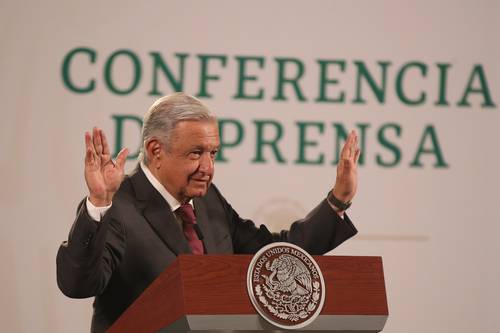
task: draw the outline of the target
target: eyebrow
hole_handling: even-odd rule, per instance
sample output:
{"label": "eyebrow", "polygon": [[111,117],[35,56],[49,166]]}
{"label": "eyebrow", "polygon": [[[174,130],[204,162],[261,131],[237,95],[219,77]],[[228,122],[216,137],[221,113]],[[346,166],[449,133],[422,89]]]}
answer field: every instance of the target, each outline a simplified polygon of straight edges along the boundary
{"label": "eyebrow", "polygon": [[[189,146],[189,150],[197,149],[202,150],[206,150],[206,147],[202,145],[194,145],[190,147]],[[220,143],[219,145],[217,145],[213,148],[208,150],[220,149]]]}

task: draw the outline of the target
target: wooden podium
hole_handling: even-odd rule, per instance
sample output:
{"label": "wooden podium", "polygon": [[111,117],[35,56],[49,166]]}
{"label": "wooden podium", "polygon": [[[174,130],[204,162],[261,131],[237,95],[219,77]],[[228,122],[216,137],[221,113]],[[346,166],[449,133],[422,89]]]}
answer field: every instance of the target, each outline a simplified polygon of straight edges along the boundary
{"label": "wooden podium", "polygon": [[[273,326],[259,316],[253,307],[247,293],[246,277],[248,265],[253,257],[249,255],[181,255],[173,264],[166,269],[122,315],[108,331],[113,333],[164,332],[280,332],[278,328]],[[294,330],[301,332],[378,332],[382,330],[388,317],[388,310],[381,257],[317,256],[313,256],[323,272],[326,288],[326,296],[323,309],[319,317],[311,324],[300,330]]]}

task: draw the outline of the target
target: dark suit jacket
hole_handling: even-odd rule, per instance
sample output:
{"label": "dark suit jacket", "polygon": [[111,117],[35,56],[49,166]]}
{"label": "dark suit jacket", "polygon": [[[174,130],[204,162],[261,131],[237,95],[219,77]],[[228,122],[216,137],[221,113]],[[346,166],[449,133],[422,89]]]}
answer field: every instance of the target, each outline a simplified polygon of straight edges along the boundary
{"label": "dark suit jacket", "polygon": [[[87,214],[85,200],[81,203],[67,242],[62,243],[57,255],[57,278],[58,286],[65,295],[74,298],[95,297],[92,324],[92,332],[104,332],[168,265],[173,262],[178,254],[191,252],[189,246],[169,206],[157,190],[150,184],[142,170],[138,168],[135,173],[125,179],[113,200],[113,205],[98,223],[94,221]],[[197,222],[204,236],[205,251],[209,254],[248,254],[255,253],[263,246],[276,241],[287,241],[298,245],[312,254],[322,254],[334,248],[357,232],[347,215],[343,221],[324,200],[304,219],[293,223],[290,230],[272,234],[265,226],[257,227],[251,221],[240,218],[213,184],[205,196],[194,199]]]}

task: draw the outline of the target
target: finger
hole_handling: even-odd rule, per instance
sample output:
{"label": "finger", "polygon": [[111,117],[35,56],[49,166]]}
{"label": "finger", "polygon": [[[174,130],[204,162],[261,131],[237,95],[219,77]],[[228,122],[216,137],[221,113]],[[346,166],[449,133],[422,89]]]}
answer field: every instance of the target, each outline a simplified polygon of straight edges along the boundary
{"label": "finger", "polygon": [[359,148],[359,138],[355,131],[352,131],[353,139],[353,141],[351,150],[353,160],[355,160],[357,152],[358,152]]}
{"label": "finger", "polygon": [[95,151],[97,155],[101,155],[102,153],[102,145],[101,136],[99,132],[100,130],[96,127],[94,127],[93,130],[93,143]]}
{"label": "finger", "polygon": [[349,154],[351,135],[350,133],[349,136],[347,138],[341,151],[341,159],[343,159],[348,158]]}
{"label": "finger", "polygon": [[109,145],[108,145],[107,141],[106,136],[102,130],[98,131],[100,132],[101,140],[103,149],[102,153],[106,155],[110,155]]}
{"label": "finger", "polygon": [[89,132],[85,132],[85,142],[86,150],[90,148],[91,149],[93,149],[92,138]]}
{"label": "finger", "polygon": [[346,159],[350,159],[353,157],[353,153],[352,149],[354,141],[354,131],[351,131],[348,136],[345,143],[343,150],[342,158]]}
{"label": "finger", "polygon": [[89,147],[86,151],[85,158],[85,163],[86,165],[90,165],[94,164],[95,160],[94,154],[92,150]]}
{"label": "finger", "polygon": [[126,159],[129,153],[129,151],[127,148],[123,148],[119,153],[115,161],[116,165],[117,168],[121,170],[123,169],[126,161]]}
{"label": "finger", "polygon": [[354,146],[354,133],[352,130],[349,135],[349,140],[348,151],[349,153],[348,158],[351,159],[353,158],[354,154],[353,148]]}
{"label": "finger", "polygon": [[85,161],[88,163],[93,163],[94,161],[94,147],[92,143],[92,139],[90,134],[89,132],[85,132],[85,144],[86,148]]}
{"label": "finger", "polygon": [[114,161],[113,161],[109,152],[109,147],[106,140],[106,137],[102,129],[98,129],[101,145],[101,165],[105,165],[109,163],[113,164],[113,166],[115,165]]}
{"label": "finger", "polygon": [[360,156],[361,151],[358,147],[357,149],[354,157],[354,162],[356,165]]}

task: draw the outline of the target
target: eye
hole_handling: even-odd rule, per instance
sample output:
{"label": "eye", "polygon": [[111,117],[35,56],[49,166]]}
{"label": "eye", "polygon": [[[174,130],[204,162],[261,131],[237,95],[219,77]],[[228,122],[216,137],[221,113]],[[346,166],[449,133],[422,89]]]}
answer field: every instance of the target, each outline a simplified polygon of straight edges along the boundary
{"label": "eye", "polygon": [[215,158],[218,152],[218,150],[214,150],[210,152],[211,158]]}
{"label": "eye", "polygon": [[201,156],[203,152],[200,150],[194,150],[196,151],[191,151],[189,154],[189,158],[192,159],[199,159]]}

